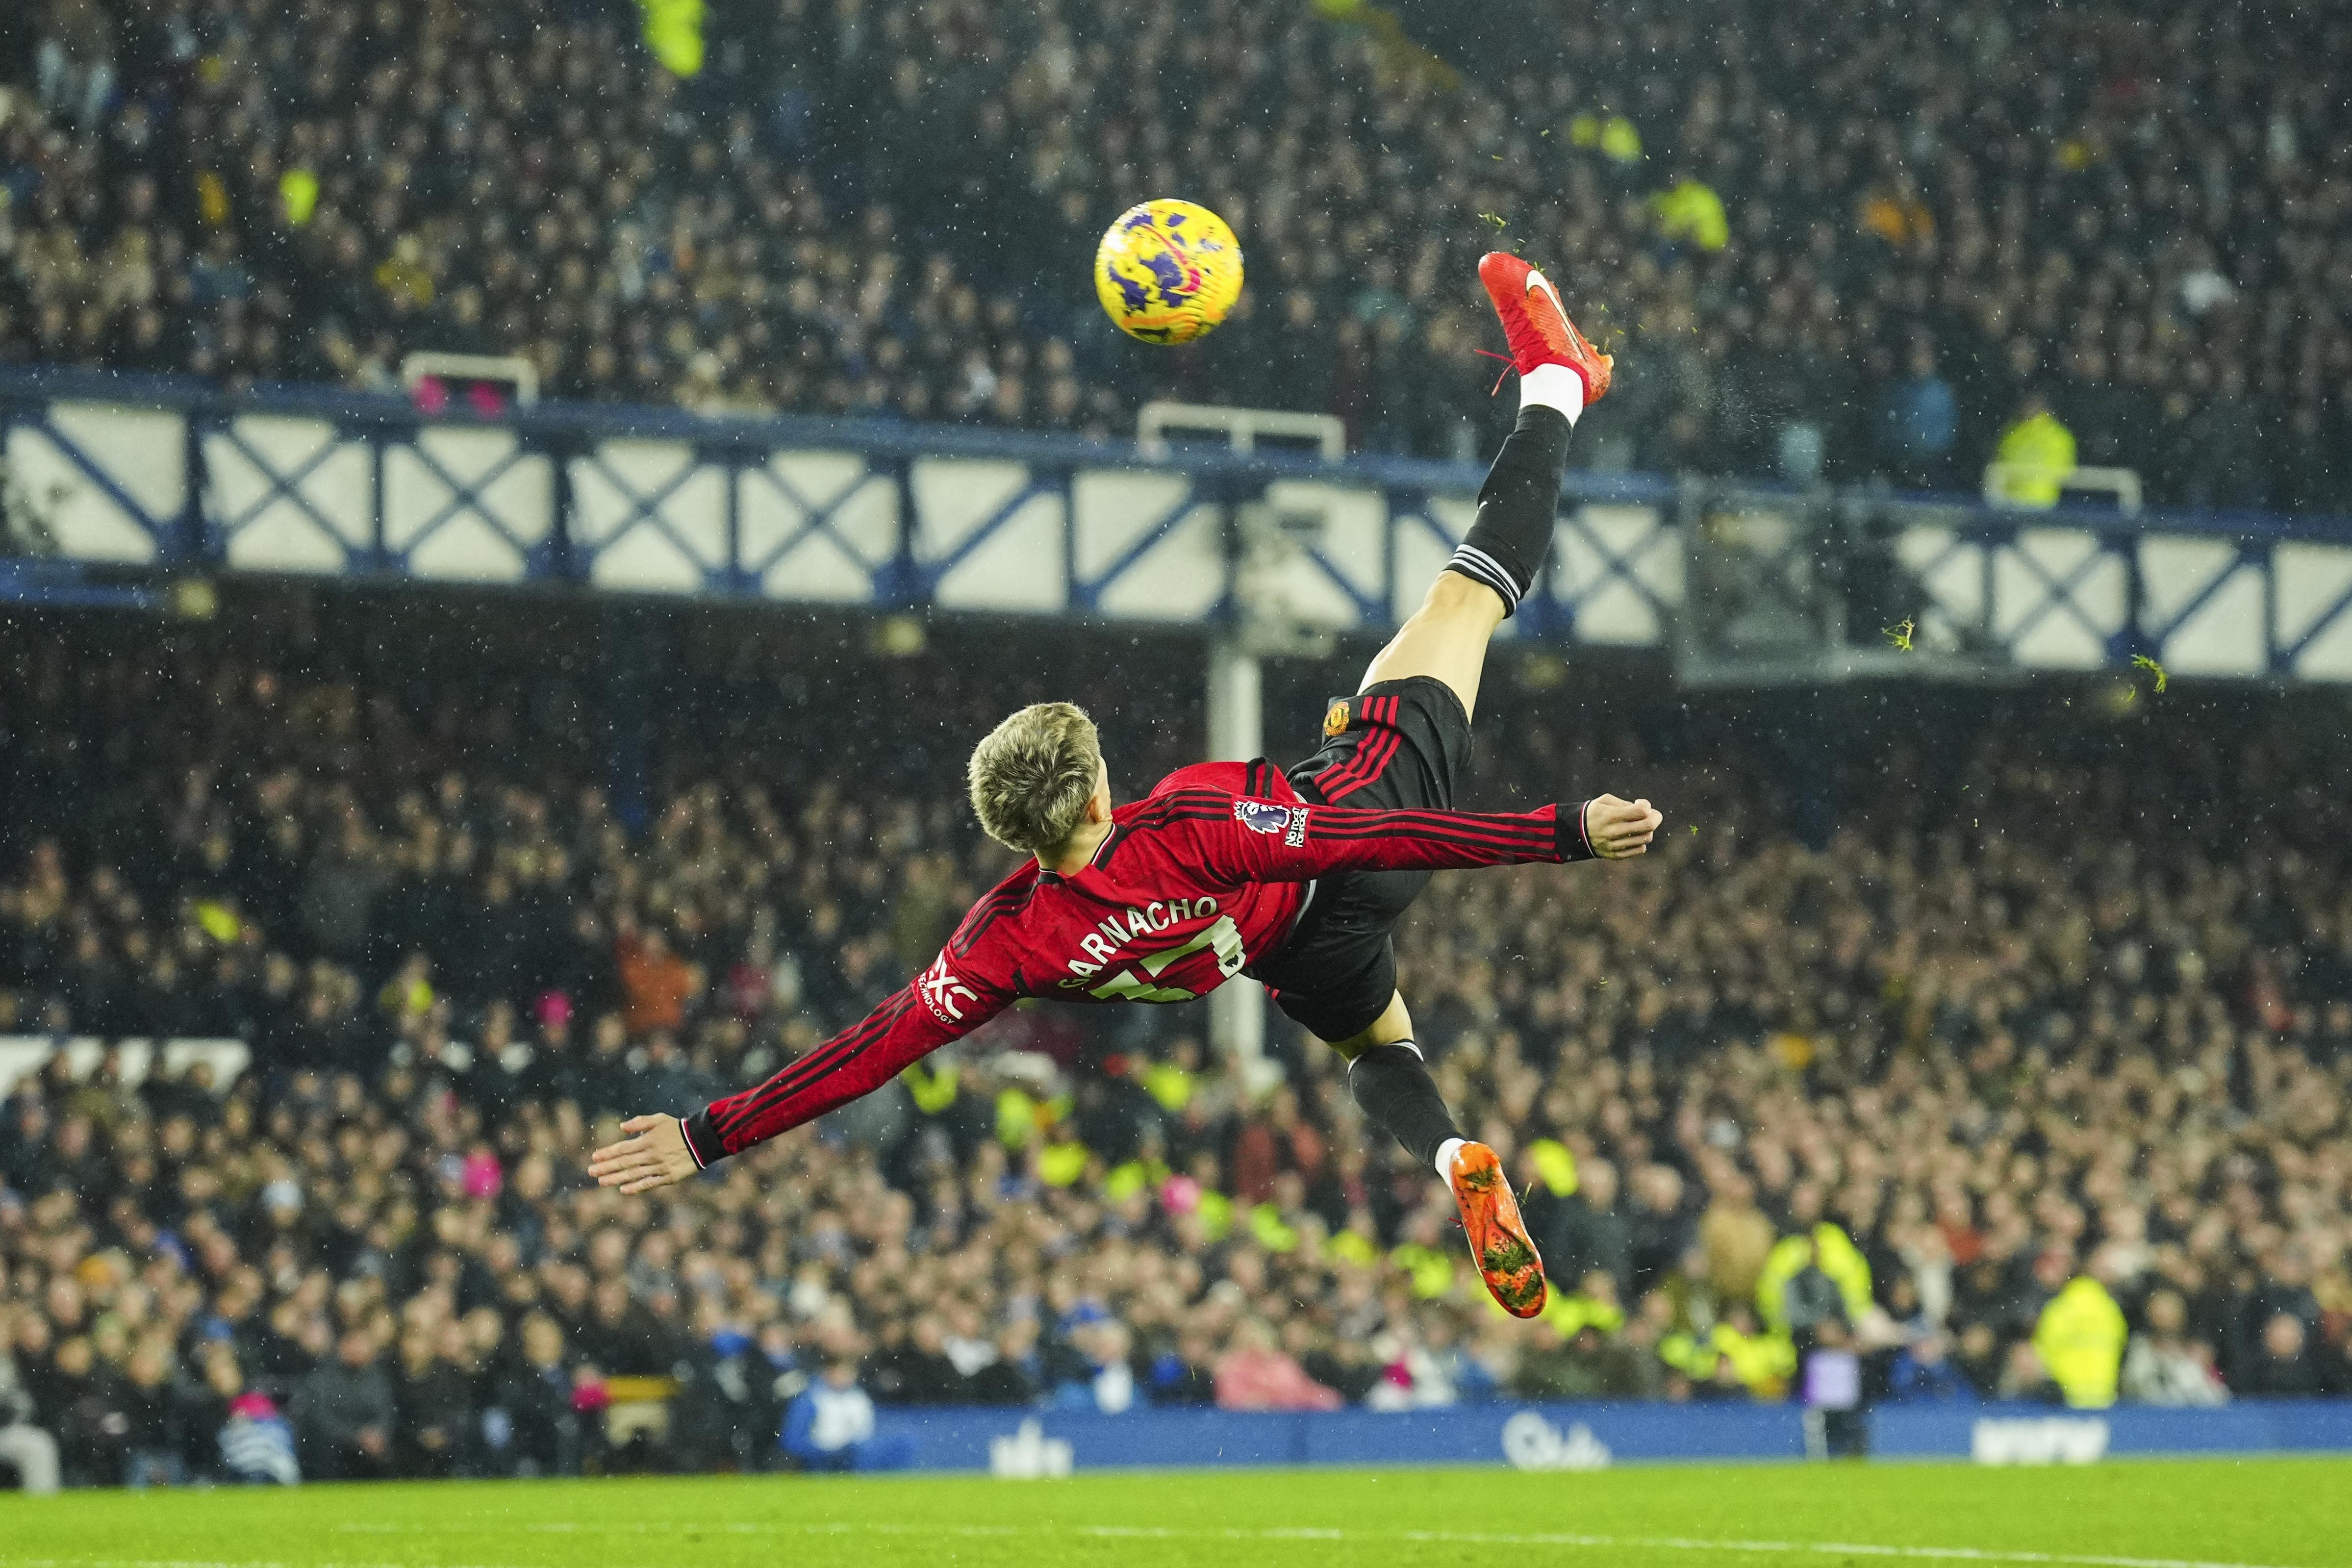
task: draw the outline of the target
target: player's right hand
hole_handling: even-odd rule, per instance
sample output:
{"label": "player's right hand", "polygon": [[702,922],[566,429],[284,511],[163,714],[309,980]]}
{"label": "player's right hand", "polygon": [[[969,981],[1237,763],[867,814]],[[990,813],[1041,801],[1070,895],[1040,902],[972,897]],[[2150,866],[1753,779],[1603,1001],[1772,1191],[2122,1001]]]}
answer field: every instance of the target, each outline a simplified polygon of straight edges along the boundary
{"label": "player's right hand", "polygon": [[625,1194],[636,1194],[685,1180],[698,1169],[688,1147],[680,1121],[676,1116],[637,1116],[622,1123],[622,1131],[634,1135],[593,1151],[587,1170],[602,1187],[619,1187]]}
{"label": "player's right hand", "polygon": [[1645,852],[1664,817],[1645,798],[1629,803],[1610,794],[1589,800],[1583,808],[1586,839],[1601,859],[1623,859]]}

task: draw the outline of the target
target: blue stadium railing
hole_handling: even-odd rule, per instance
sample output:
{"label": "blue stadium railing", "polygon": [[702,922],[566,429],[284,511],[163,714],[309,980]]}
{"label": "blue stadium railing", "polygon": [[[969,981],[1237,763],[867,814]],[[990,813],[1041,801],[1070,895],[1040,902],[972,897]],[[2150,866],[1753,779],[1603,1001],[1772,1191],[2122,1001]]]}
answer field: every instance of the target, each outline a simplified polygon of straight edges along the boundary
{"label": "blue stadium railing", "polygon": [[[1407,612],[1467,525],[1482,473],[1471,465],[1193,448],[1150,457],[1131,445],[997,430],[803,416],[705,417],[674,409],[552,403],[493,416],[425,414],[398,396],[281,387],[232,399],[181,380],[0,366],[0,447],[16,547],[68,563],[486,583],[557,583],[610,591],[1180,623],[1228,620],[1244,581],[1254,604],[1294,624],[1341,631],[1387,626]],[[1665,647],[1704,668],[1904,673],[2114,668],[2146,654],[2181,676],[2352,681],[2352,518],[1999,508],[1968,498],[1793,490],[1738,482],[1570,472],[1552,568],[1514,631],[1567,646]],[[54,599],[80,582],[54,569],[0,574],[0,598]],[[1895,659],[1876,635],[1879,619],[1914,620],[1918,659]]]}

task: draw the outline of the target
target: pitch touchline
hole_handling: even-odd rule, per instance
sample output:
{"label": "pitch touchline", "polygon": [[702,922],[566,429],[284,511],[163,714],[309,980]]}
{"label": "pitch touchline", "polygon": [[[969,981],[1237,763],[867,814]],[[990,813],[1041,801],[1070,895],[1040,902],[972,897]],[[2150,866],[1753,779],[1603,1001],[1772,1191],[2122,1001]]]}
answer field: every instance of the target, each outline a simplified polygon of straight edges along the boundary
{"label": "pitch touchline", "polygon": [[[1502,1532],[1430,1531],[1374,1531],[1309,1527],[1197,1529],[1144,1526],[1068,1526],[1066,1533],[1098,1539],[1373,1542],[1399,1541],[1417,1543],[1555,1546],[1600,1549],[1853,1556],[1995,1564],[2034,1564],[2045,1568],[2268,1568],[2264,1565],[2209,1560],[1853,1542],[1624,1536],[1563,1532]],[[711,1534],[927,1534],[974,1538],[1061,1534],[1055,1527],[1036,1525],[960,1525],[870,1521],[768,1524],[740,1522],[689,1527]],[[299,1568],[286,1563],[110,1559],[41,1560],[40,1568]],[[681,1527],[673,1523],[599,1523],[552,1521],[520,1526],[531,1533],[676,1533]],[[375,1533],[400,1531],[468,1532],[479,1527],[354,1523],[338,1526],[343,1531]],[[402,1568],[394,1564],[312,1564],[305,1568]]]}
{"label": "pitch touchline", "polygon": [[1394,1540],[1445,1544],[1554,1545],[1597,1548],[1870,1556],[1996,1563],[2034,1563],[2058,1568],[2259,1568],[2263,1565],[2199,1560],[1945,1547],[1905,1546],[1865,1543],[1612,1536],[1563,1532],[1379,1531],[1330,1529],[1185,1530],[1153,1527],[1080,1526],[1073,1533],[1112,1538],[1231,1539]]}

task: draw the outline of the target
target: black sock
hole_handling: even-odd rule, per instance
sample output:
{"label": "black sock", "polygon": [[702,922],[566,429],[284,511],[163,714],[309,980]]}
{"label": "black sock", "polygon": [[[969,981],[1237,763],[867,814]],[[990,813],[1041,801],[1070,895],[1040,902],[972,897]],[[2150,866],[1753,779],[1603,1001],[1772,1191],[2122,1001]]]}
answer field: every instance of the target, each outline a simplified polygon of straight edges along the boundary
{"label": "black sock", "polygon": [[1447,1140],[1461,1136],[1417,1048],[1409,1041],[1370,1047],[1353,1058],[1349,1072],[1350,1091],[1359,1105],[1373,1121],[1389,1131],[1421,1164],[1433,1170],[1436,1152]]}
{"label": "black sock", "polygon": [[1521,410],[1482,488],[1475,521],[1446,567],[1494,589],[1505,601],[1506,616],[1512,614],[1539,571],[1550,549],[1557,515],[1561,473],[1573,427],[1564,415],[1550,406],[1532,405]]}

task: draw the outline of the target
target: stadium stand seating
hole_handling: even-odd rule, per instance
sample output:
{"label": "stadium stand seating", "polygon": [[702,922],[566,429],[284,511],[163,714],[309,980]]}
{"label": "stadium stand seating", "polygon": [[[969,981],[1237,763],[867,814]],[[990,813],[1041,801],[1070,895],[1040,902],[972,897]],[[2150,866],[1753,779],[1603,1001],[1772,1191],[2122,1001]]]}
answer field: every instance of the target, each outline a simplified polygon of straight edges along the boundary
{"label": "stadium stand seating", "polygon": [[[1437,60],[1361,7],[1248,4],[713,3],[700,73],[681,80],[653,63],[627,5],[576,0],[476,7],[245,0],[43,0],[0,68],[0,360],[193,373],[233,388],[282,380],[383,385],[423,347],[526,354],[561,395],[1119,432],[1146,395],[1340,413],[1360,447],[1444,456],[1482,451],[1494,417],[1468,263],[1492,244],[1548,262],[1625,358],[1622,389],[1585,423],[1580,463],[1967,488],[2032,395],[2045,396],[2073,430],[2080,462],[2139,469],[2154,500],[2204,506],[2347,510],[2352,445],[2352,137],[2328,72],[2352,47],[2338,8],[1965,0],[1921,26],[1904,8],[1727,0],[1557,19],[1550,67]],[[1196,349],[1145,354],[1116,337],[1082,282],[1095,236],[1129,199],[1181,192],[1221,209],[1245,238],[1254,286],[1237,316]]]}
{"label": "stadium stand seating", "polygon": [[[1871,742],[1814,776],[1773,752],[1790,715],[1718,697],[1658,712],[1601,676],[1498,661],[1474,799],[1501,805],[1606,784],[1667,807],[1668,838],[1647,863],[1440,879],[1402,942],[1404,977],[1450,1099],[1514,1163],[1557,1282],[1554,1310],[1533,1326],[1502,1319],[1457,1258],[1442,1189],[1364,1127],[1329,1056],[1281,1030],[1267,1075],[1207,1058],[1198,1009],[1022,1010],[881,1094],[655,1199],[587,1187],[579,1166],[615,1113],[690,1106],[806,1048],[904,981],[1003,863],[948,787],[969,737],[1057,674],[1105,717],[1123,792],[1197,752],[1198,701],[1123,635],[1004,640],[950,627],[913,656],[871,651],[860,628],[488,601],[339,613],[239,590],[220,619],[127,651],[107,623],[58,621],[8,631],[7,816],[0,826],[0,1036],[230,1037],[252,1054],[235,1079],[49,1063],[0,1093],[0,1361],[79,1483],[220,1475],[230,1420],[290,1422],[306,1476],[486,1474],[772,1463],[783,1405],[825,1359],[851,1355],[884,1403],[1433,1405],[1516,1394],[1717,1401],[1781,1398],[1796,1346],[1851,1325],[1879,1399],[2082,1396],[2063,1314],[2112,1300],[2129,1325],[2124,1397],[2184,1404],[2352,1388],[2352,932],[2341,707],[2316,694],[2263,707],[2088,688],[1874,707]],[[1343,669],[1285,665],[1268,703],[1307,725]],[[899,718],[845,732],[827,716],[847,689]],[[1808,849],[1783,825],[1828,810],[1835,836]],[[659,1431],[613,1412],[667,1396]],[[663,705],[632,709],[629,680],[654,680]]]}

